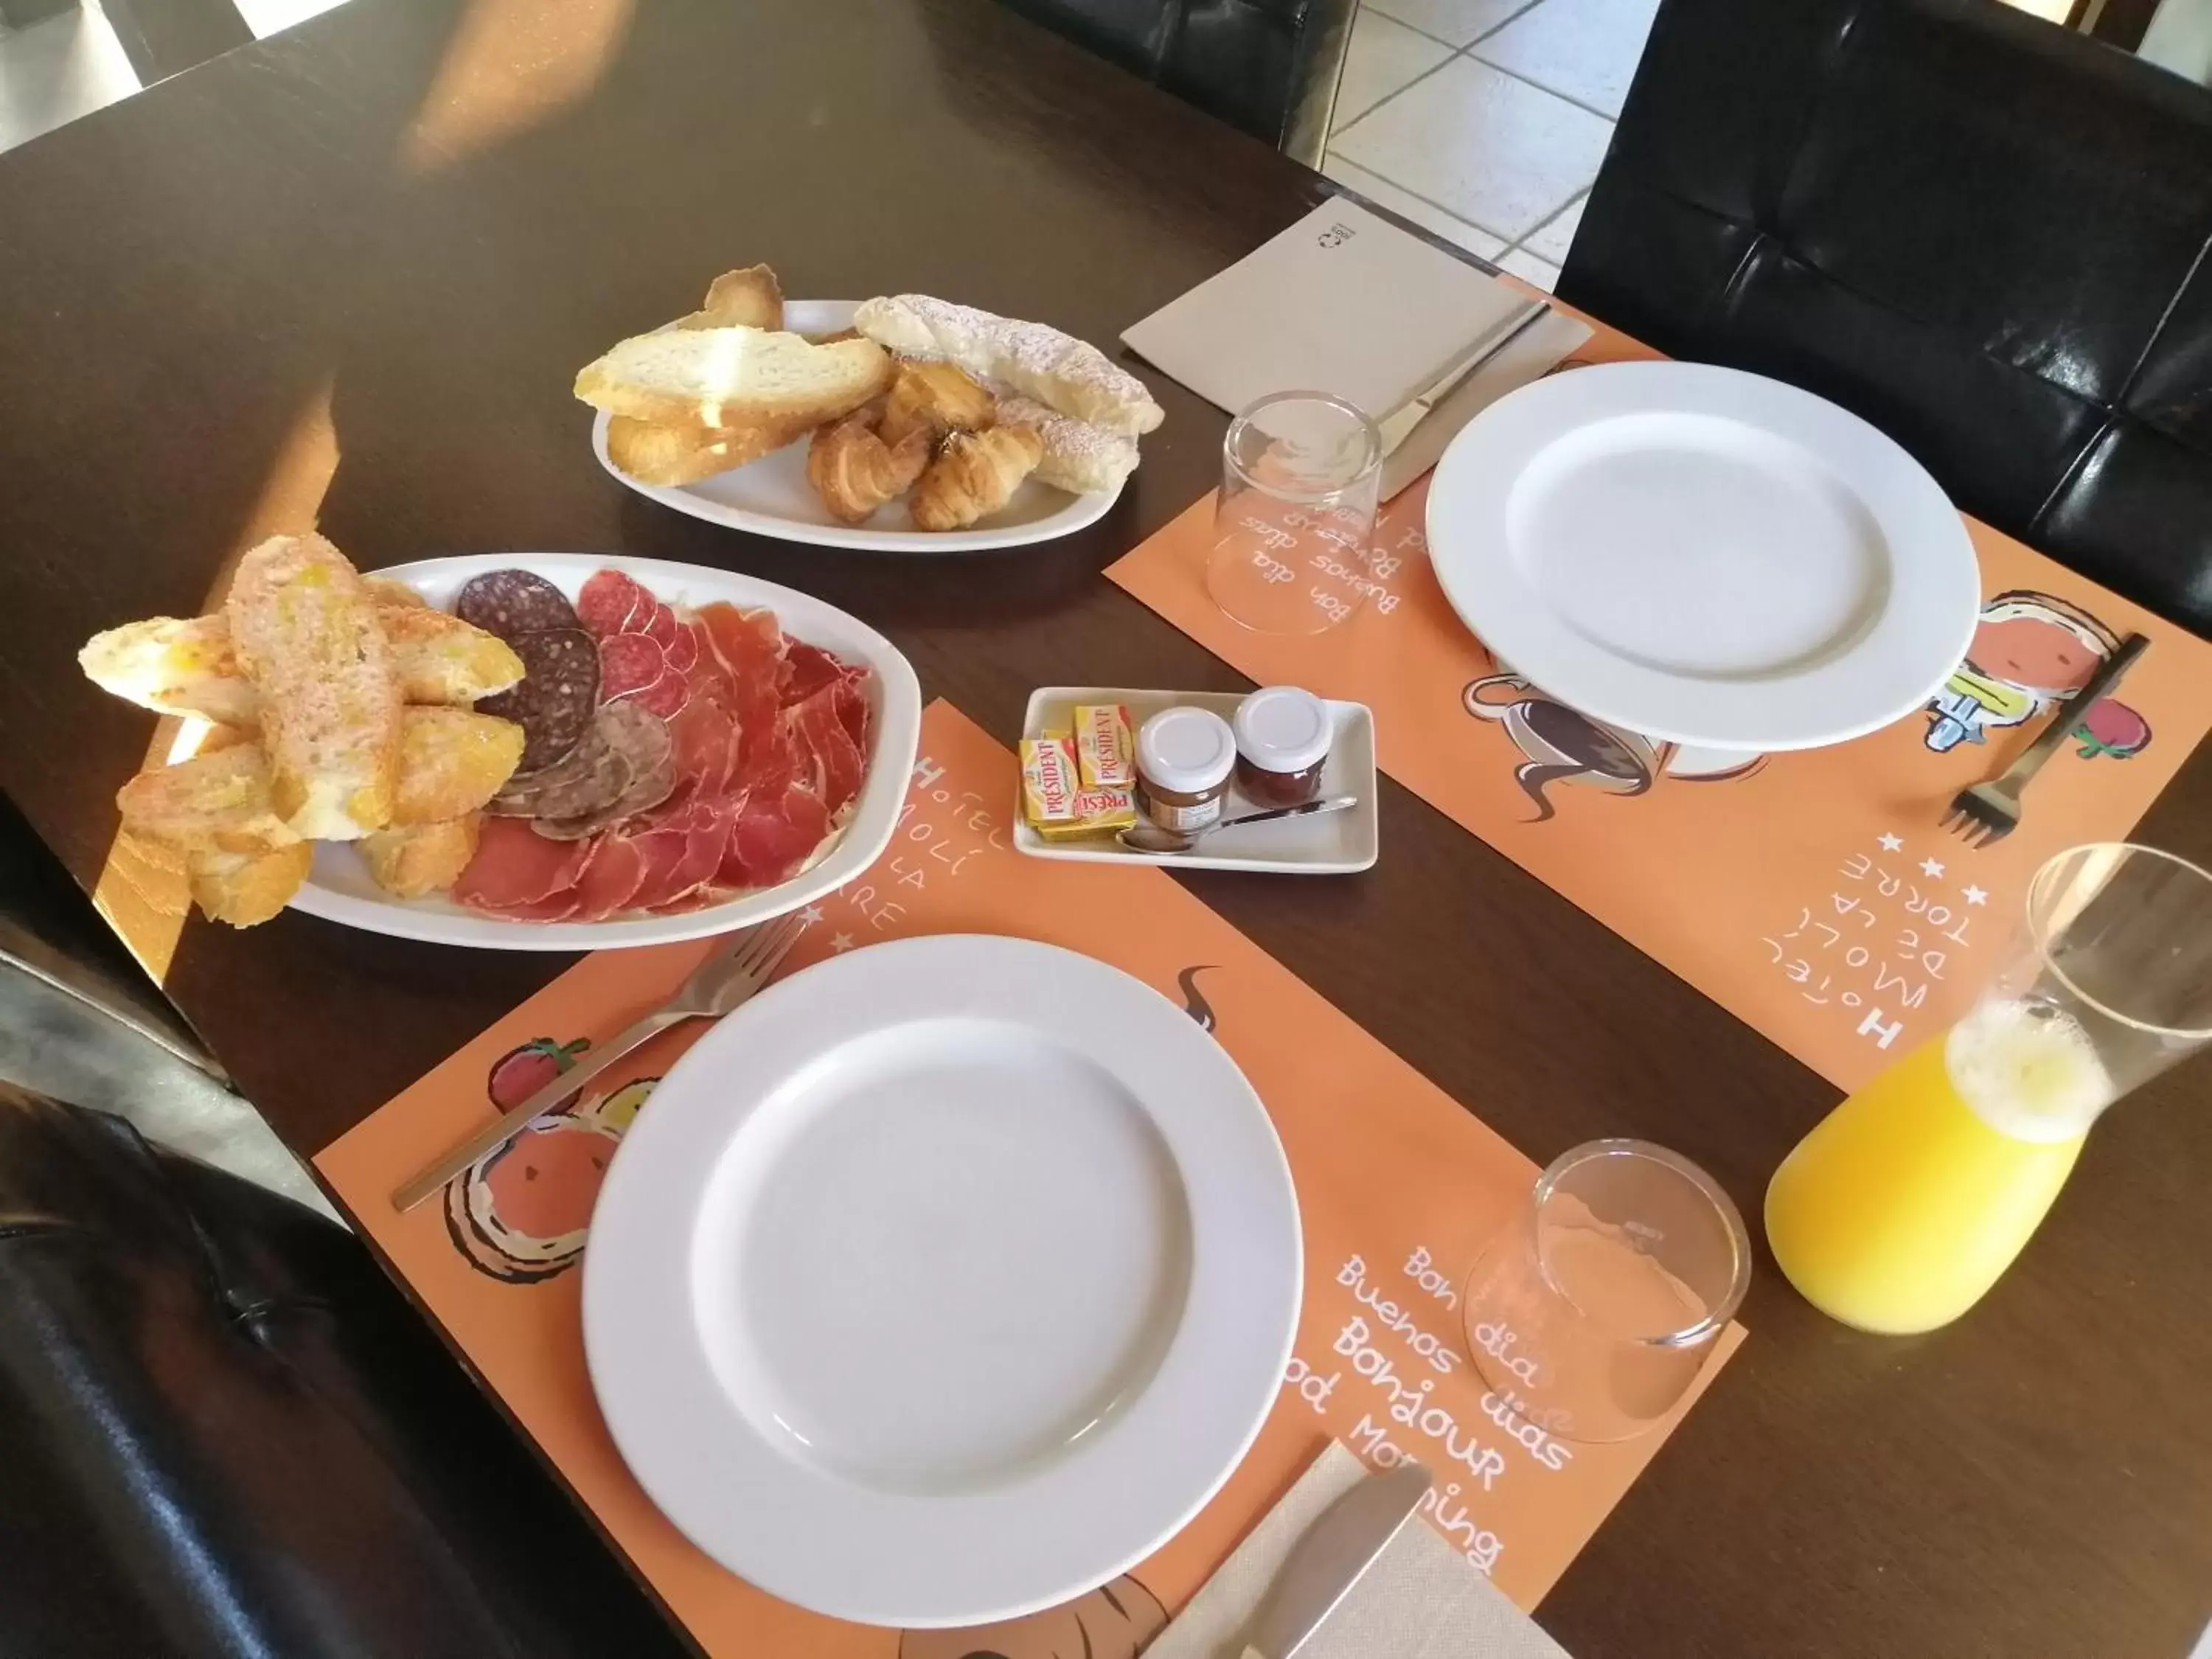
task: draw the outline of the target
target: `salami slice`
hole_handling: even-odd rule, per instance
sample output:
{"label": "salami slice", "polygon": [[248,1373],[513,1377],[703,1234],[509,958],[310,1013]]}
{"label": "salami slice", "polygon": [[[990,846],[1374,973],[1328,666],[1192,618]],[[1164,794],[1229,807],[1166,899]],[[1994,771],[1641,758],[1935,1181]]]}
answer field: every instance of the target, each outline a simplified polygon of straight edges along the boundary
{"label": "salami slice", "polygon": [[679,635],[686,632],[672,610],[664,603],[654,601],[649,612],[642,621],[630,624],[625,631],[643,632],[665,648],[672,646]]}
{"label": "salami slice", "polygon": [[526,744],[518,772],[532,772],[555,763],[573,751],[589,729],[599,697],[599,648],[588,632],[571,628],[522,634],[509,642],[525,665],[525,678],[514,688],[477,702],[477,711],[518,721],[526,730]]}
{"label": "salami slice", "polygon": [[665,652],[658,643],[642,634],[616,634],[602,637],[599,642],[601,690],[608,702],[644,691],[656,684],[668,670]]}
{"label": "salami slice", "polygon": [[580,590],[576,609],[583,625],[596,635],[605,636],[623,631],[641,599],[651,604],[650,597],[635,580],[618,571],[603,568],[587,579]]}
{"label": "salami slice", "polygon": [[673,642],[663,642],[669,665],[688,674],[692,669],[699,656],[698,635],[690,626],[678,626]]}
{"label": "salami slice", "polygon": [[460,619],[510,642],[524,634],[580,627],[577,612],[560,590],[547,580],[520,569],[501,569],[475,577],[462,587],[454,608]]}
{"label": "salami slice", "polygon": [[665,720],[675,716],[689,701],[690,691],[690,682],[681,672],[669,666],[652,685],[636,693],[634,700],[643,708]]}

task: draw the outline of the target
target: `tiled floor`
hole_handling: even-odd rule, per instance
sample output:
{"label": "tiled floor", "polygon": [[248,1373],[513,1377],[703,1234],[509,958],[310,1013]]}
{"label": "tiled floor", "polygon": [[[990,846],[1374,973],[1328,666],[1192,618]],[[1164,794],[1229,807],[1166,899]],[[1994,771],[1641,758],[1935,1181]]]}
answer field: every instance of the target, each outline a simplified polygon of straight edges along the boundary
{"label": "tiled floor", "polygon": [[1356,22],[1324,170],[1356,191],[1548,290],[1558,276],[1649,30],[1657,0],[1364,0]]}

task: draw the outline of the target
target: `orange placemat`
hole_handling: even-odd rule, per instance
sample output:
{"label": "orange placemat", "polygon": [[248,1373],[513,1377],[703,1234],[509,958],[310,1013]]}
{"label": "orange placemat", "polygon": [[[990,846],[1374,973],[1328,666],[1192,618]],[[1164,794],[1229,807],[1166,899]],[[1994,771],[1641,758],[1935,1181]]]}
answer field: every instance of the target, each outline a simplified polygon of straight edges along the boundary
{"label": "orange placemat", "polygon": [[[1297,640],[1256,635],[1224,617],[1202,586],[1213,504],[1204,499],[1107,570],[1119,585],[1258,684],[1290,683],[1373,708],[1380,763],[1390,775],[1843,1089],[1855,1088],[1917,1040],[1945,1029],[1973,999],[2017,917],[2025,881],[2050,854],[2082,842],[2124,838],[2212,725],[2212,647],[1972,520],[1986,599],[1971,658],[1927,711],[1866,738],[1828,749],[1757,757],[1682,750],[1590,722],[1502,672],[1447,605],[1426,559],[1425,477],[1388,504],[1377,527],[1377,596],[1330,634]],[[2153,641],[2115,697],[2099,704],[2091,730],[2054,757],[2029,793],[2022,829],[2001,843],[1972,851],[1938,827],[1953,794],[2006,763],[2118,637],[2133,630]],[[1561,372],[1583,363],[1656,356],[1593,320],[1595,335]]]}
{"label": "orange placemat", "polygon": [[1459,1281],[1485,1243],[1526,1198],[1534,1166],[1158,869],[1033,861],[1011,851],[1006,834],[1016,779],[1014,757],[942,701],[926,713],[921,762],[893,846],[868,874],[818,905],[793,966],[883,939],[933,932],[995,932],[1055,943],[1110,963],[1160,988],[1212,1030],[1255,1084],[1285,1144],[1298,1191],[1308,1275],[1295,1356],[1261,1437],[1221,1492],[1181,1534],[1112,1586],[979,1642],[971,1632],[902,1633],[841,1623],[775,1601],[713,1564],[659,1515],[623,1468],[597,1412],[581,1358],[578,1261],[602,1169],[657,1077],[698,1033],[670,1032],[544,1128],[406,1217],[387,1198],[397,1183],[501,1101],[520,1099],[580,1042],[607,1036],[668,994],[708,942],[590,956],[321,1154],[316,1164],[420,1298],[692,1635],[714,1656],[951,1659],[971,1653],[1131,1655],[1200,1585],[1332,1436],[1380,1466],[1411,1455],[1436,1472],[1440,1494],[1429,1519],[1520,1603],[1533,1607],[1607,1514],[1674,1425],[1626,1444],[1572,1447],[1509,1422],[1468,1365],[1454,1308]]}

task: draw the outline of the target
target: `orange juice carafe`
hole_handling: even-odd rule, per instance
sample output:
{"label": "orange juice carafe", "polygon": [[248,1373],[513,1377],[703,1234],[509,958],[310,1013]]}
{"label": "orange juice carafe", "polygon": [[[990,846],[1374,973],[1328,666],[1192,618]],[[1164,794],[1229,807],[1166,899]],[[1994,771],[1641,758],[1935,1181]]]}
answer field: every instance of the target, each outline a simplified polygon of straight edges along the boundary
{"label": "orange juice carafe", "polygon": [[1834,1319],[1884,1334],[1923,1332],[1955,1320],[1989,1291],[2024,1248],[2065,1182],[2092,1122],[2113,1099],[2212,1037],[2212,876],[2154,849],[2103,844],[2069,850],[2047,863],[2030,887],[2027,944],[1993,987],[1954,1029],[1906,1056],[1835,1108],[1782,1162],[1766,1191],[1765,1224],[1777,1263],[1805,1298]]}

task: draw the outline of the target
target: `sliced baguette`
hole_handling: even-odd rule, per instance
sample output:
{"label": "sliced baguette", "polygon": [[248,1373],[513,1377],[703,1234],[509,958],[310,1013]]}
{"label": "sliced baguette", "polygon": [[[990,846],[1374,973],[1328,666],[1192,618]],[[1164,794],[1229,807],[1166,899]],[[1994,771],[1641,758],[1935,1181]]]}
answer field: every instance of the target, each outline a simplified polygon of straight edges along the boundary
{"label": "sliced baguette", "polygon": [[609,457],[621,471],[641,483],[661,487],[680,487],[744,465],[794,441],[812,428],[811,422],[770,422],[746,426],[713,428],[686,422],[670,424],[617,416],[610,419],[606,439]]}
{"label": "sliced baguette", "polygon": [[380,887],[399,898],[416,898],[450,888],[475,854],[481,824],[481,814],[474,813],[429,823],[379,831],[363,839],[361,845],[373,877]]}
{"label": "sliced baguette", "polygon": [[262,732],[276,811],[303,838],[354,840],[391,822],[399,753],[401,694],[377,608],[358,574],[337,548],[319,536],[275,537],[246,552],[237,568],[225,607],[234,651],[260,697]]}
{"label": "sliced baguette", "polygon": [[727,326],[745,326],[777,331],[784,326],[784,301],[780,284],[772,269],[763,264],[731,270],[717,277],[708,289],[702,308],[677,321],[672,326],[684,331]]}
{"label": "sliced baguette", "polygon": [[116,797],[126,834],[187,853],[214,852],[253,856],[289,848],[300,839],[275,808],[266,756],[258,744],[240,744],[197,756],[177,764],[143,772],[124,786]]}
{"label": "sliced baguette", "polygon": [[893,374],[892,360],[882,348],[864,338],[817,345],[796,334],[739,327],[672,329],[626,339],[578,374],[574,390],[579,399],[611,413],[653,422],[720,427],[796,421],[815,425],[841,416],[887,389]]}
{"label": "sliced baguette", "polygon": [[[191,619],[155,618],[125,625],[94,636],[78,654],[84,673],[104,690],[158,713],[201,716],[224,725],[252,726],[258,723],[260,700],[238,664],[226,618],[220,613]],[[404,702],[412,704],[464,704],[510,688],[523,678],[523,663],[505,642],[450,614],[386,599],[372,581],[379,621],[386,635]]]}
{"label": "sliced baguette", "polygon": [[403,714],[400,763],[391,823],[393,828],[413,828],[448,820],[478,811],[504,786],[520,762],[525,743],[525,729],[514,721],[459,708],[409,708]]}
{"label": "sliced baguette", "polygon": [[211,850],[193,853],[187,857],[187,874],[191,896],[209,919],[238,927],[258,925],[280,913],[305,881],[313,866],[313,844],[302,842],[276,851],[252,856]]}

